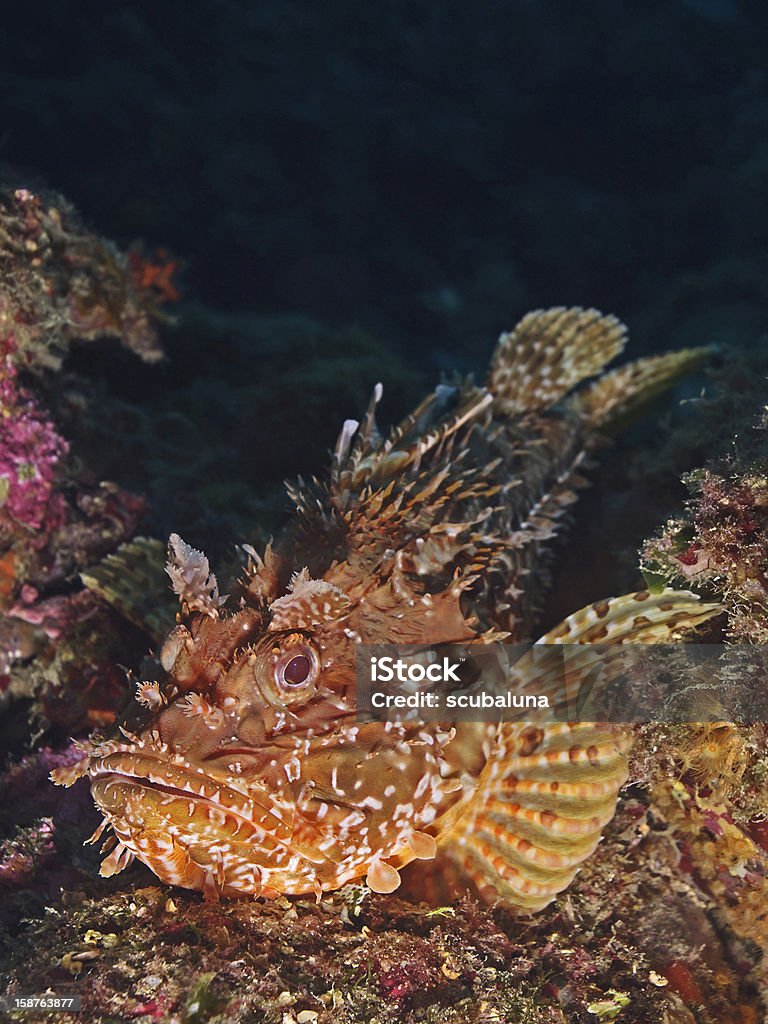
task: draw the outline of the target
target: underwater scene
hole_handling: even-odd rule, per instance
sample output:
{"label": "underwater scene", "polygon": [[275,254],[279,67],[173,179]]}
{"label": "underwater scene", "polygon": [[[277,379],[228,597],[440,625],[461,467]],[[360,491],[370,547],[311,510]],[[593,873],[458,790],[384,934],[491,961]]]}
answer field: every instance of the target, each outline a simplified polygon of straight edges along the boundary
{"label": "underwater scene", "polygon": [[148,5],[42,0],[4,19],[0,53],[0,1021],[114,1024],[759,1024],[768,1020],[768,12],[760,0],[487,0],[387,0],[375,5],[299,0],[206,0]]}

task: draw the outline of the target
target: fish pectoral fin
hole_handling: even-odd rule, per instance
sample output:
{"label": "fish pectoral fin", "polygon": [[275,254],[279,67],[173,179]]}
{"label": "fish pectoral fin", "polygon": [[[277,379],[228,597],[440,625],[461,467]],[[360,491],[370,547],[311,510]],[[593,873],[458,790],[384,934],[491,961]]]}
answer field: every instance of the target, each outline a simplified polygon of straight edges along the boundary
{"label": "fish pectoral fin", "polygon": [[530,911],[540,910],[569,885],[583,862],[599,843],[603,826],[614,816],[619,791],[627,776],[627,753],[631,740],[627,732],[609,725],[554,723],[537,730],[518,722],[504,724],[492,762],[482,772],[476,792],[462,815],[438,842],[437,857],[429,871],[436,896],[443,899],[471,886],[486,902],[501,900]]}
{"label": "fish pectoral fin", "polygon": [[551,407],[584,380],[599,373],[607,363],[622,351],[626,340],[626,327],[614,316],[606,316],[594,309],[556,307],[527,313],[512,331],[501,335],[492,360],[488,382],[488,387],[494,395],[496,408],[501,414],[514,417]]}
{"label": "fish pectoral fin", "polygon": [[[602,829],[614,815],[619,793],[627,777],[627,755],[633,741],[631,728],[599,721],[530,723],[503,723],[494,749],[461,816],[438,841],[437,857],[419,876],[441,898],[470,884],[488,901],[499,899],[531,911],[541,909],[570,884],[583,861],[591,855],[600,840]],[[668,590],[656,595],[642,592],[600,602],[579,611],[543,637],[513,666],[516,673],[535,683],[536,692],[556,691],[566,677],[578,709],[581,685],[601,662],[619,668],[623,644],[669,643],[722,611],[719,604],[702,602],[695,594]],[[562,644],[573,657],[563,659]]]}

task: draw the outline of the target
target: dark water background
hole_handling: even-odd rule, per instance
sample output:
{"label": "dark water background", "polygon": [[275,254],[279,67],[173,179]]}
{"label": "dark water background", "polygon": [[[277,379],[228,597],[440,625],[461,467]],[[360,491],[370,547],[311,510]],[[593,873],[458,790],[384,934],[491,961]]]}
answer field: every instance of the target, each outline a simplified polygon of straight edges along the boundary
{"label": "dark water background", "polygon": [[[621,316],[630,326],[633,354],[708,342],[760,345],[768,322],[768,13],[762,0],[546,0],[479,3],[421,0],[376,4],[210,0],[156,5],[57,0],[16,10],[0,36],[0,161],[67,194],[94,228],[123,244],[137,238],[170,249],[184,262],[182,324],[166,341],[171,360],[158,371],[112,348],[90,351],[72,366],[100,380],[103,401],[134,404],[142,419],[126,426],[104,414],[119,466],[90,442],[105,471],[151,493],[160,531],[176,527],[193,491],[209,488],[199,506],[223,510],[210,521],[231,532],[237,478],[266,493],[281,477],[318,468],[344,417],[358,413],[358,400],[379,375],[390,375],[388,415],[397,415],[442,369],[483,370],[497,334],[529,309],[550,304],[591,304]],[[257,318],[297,312],[351,336],[315,336],[307,346]],[[131,439],[143,431],[185,452],[186,478],[175,458],[130,452]],[[250,504],[244,518],[255,523],[261,511]]]}

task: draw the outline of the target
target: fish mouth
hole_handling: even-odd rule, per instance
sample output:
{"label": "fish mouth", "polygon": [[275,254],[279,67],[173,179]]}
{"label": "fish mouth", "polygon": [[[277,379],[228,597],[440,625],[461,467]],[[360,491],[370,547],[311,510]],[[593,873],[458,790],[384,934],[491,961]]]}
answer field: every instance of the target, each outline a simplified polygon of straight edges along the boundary
{"label": "fish mouth", "polygon": [[317,892],[335,877],[335,867],[325,855],[307,847],[296,834],[292,813],[289,822],[280,817],[281,811],[257,788],[236,788],[185,762],[181,755],[171,754],[162,758],[141,750],[123,748],[92,756],[87,770],[95,802],[104,815],[104,821],[91,839],[95,842],[109,825],[119,842],[102,864],[101,873],[108,876],[122,870],[135,857],[144,862],[165,883],[203,891],[206,898],[216,899],[221,895],[276,895],[280,892]]}
{"label": "fish mouth", "polygon": [[[217,760],[226,757],[259,757],[263,759],[265,755],[265,749],[263,746],[257,748],[244,745],[221,746],[205,754],[201,760],[205,762]],[[275,749],[279,750],[283,753],[286,748],[273,745]]]}
{"label": "fish mouth", "polygon": [[[211,750],[199,758],[201,764],[211,764],[215,771],[216,763],[227,759],[231,762],[239,761],[242,768],[265,768],[268,764],[283,763],[288,758],[294,755],[296,751],[295,743],[287,741],[285,742],[274,742],[262,744],[257,747],[242,744],[222,745]],[[231,770],[227,777],[232,778]],[[232,768],[231,764],[227,767]]]}
{"label": "fish mouth", "polygon": [[293,830],[282,818],[267,793],[252,786],[239,788],[191,765],[178,755],[158,757],[146,752],[129,748],[92,757],[88,772],[95,801],[109,819],[129,831],[173,825],[175,829],[192,836],[203,822],[207,830],[221,831],[223,838],[258,844],[289,840]]}

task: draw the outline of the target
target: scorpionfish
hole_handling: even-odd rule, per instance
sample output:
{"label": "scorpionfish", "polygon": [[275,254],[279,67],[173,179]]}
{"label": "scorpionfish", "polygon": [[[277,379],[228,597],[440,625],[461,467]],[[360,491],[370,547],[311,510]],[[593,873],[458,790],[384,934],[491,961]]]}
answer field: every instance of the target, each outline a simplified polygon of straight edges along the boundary
{"label": "scorpionfish", "polygon": [[[231,596],[223,599],[205,556],[172,535],[167,569],[182,610],[160,649],[161,680],[137,684],[139,727],[116,738],[89,741],[80,762],[54,772],[54,781],[67,785],[86,776],[103,819],[91,842],[109,828],[101,874],[114,875],[138,857],[164,882],[202,891],[207,897],[321,893],[363,880],[380,894],[396,891],[403,880],[424,897],[465,890],[533,912],[569,885],[613,815],[626,774],[630,729],[602,723],[377,722],[356,717],[355,650],[358,643],[432,644],[529,640],[547,576],[547,549],[576,493],[592,449],[625,415],[703,359],[704,349],[684,350],[603,370],[624,347],[626,330],[618,319],[576,307],[531,312],[499,340],[485,385],[441,384],[388,436],[380,435],[374,419],[382,388],[377,386],[365,417],[344,422],[328,476],[288,488],[296,511],[281,536],[260,555],[246,546],[247,565]],[[597,601],[539,639],[538,644],[609,644],[670,642],[720,610],[687,593],[668,590]]]}

